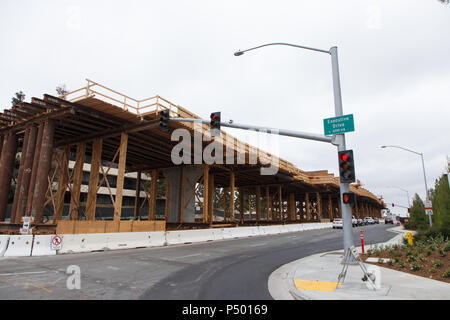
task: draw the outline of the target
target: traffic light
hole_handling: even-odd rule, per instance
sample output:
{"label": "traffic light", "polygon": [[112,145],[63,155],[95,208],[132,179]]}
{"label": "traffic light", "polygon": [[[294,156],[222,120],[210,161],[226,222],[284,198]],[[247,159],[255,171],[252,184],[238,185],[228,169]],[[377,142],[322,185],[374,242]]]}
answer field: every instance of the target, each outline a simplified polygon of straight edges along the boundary
{"label": "traffic light", "polygon": [[346,150],[342,151],[339,151],[338,154],[339,160],[339,164],[340,182],[343,183],[348,183],[355,182],[355,170],[354,165],[353,150]]}
{"label": "traffic light", "polygon": [[355,194],[350,192],[348,193],[343,193],[343,203],[346,204],[350,204],[350,205],[355,203]]}
{"label": "traffic light", "polygon": [[221,116],[221,112],[212,112],[210,116],[211,122],[210,120],[211,131],[211,135],[212,137],[216,136],[220,136],[220,128]]}
{"label": "traffic light", "polygon": [[166,132],[169,131],[169,127],[168,124],[170,116],[169,115],[169,109],[165,109],[160,112],[160,128],[161,130]]}

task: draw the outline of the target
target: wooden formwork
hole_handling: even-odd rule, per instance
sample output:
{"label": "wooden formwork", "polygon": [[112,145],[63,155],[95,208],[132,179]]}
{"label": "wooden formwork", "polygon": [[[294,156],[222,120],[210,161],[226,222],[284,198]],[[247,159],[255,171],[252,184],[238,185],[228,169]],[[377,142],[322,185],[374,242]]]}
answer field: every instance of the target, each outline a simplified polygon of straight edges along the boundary
{"label": "wooden formwork", "polygon": [[[156,184],[165,169],[176,167],[171,160],[171,151],[178,142],[172,141],[170,133],[159,131],[159,110],[169,109],[171,117],[200,118],[195,114],[158,96],[137,100],[88,79],[87,86],[60,97],[44,94],[44,99],[32,98],[31,103],[23,102],[4,112],[0,117],[0,222],[6,218],[7,196],[13,177],[15,156],[18,144],[22,144],[22,154],[16,179],[17,188],[12,203],[10,224],[17,224],[24,215],[34,215],[36,224],[42,224],[49,206],[52,219],[46,223],[55,226],[55,232],[64,231],[108,232],[113,229],[119,232],[158,229],[164,228],[165,224],[156,220]],[[202,142],[202,150],[212,141],[220,144],[224,150],[222,164],[203,164],[203,175],[194,184],[192,195],[185,195],[183,186],[166,184],[166,218],[169,207],[169,189],[181,187],[179,221],[183,221],[183,209],[192,198],[201,206],[202,214],[199,224],[213,227],[219,223],[282,223],[296,221],[320,221],[336,217],[340,215],[339,179],[326,171],[306,172],[297,168],[291,163],[240,141],[223,131],[221,137]],[[380,209],[384,206],[381,200],[357,183],[349,187],[358,197],[353,210],[359,216],[379,214]],[[121,221],[124,177],[127,172],[138,172],[134,210],[134,221]],[[100,188],[107,188],[114,211],[113,221],[96,221],[97,195]],[[80,197],[86,155],[91,158],[91,162],[85,213],[80,212],[81,203]],[[171,129],[184,128],[193,134],[209,134],[209,126],[191,123],[170,122]],[[278,162],[278,172],[273,175],[261,175],[259,170],[272,160]],[[117,188],[111,188],[107,178],[113,164],[117,165]],[[69,220],[62,220],[64,197],[70,194]],[[148,221],[138,221],[144,203],[148,204]],[[149,186],[142,185],[140,176],[145,173],[152,178]],[[68,167],[70,152],[77,154],[73,168]],[[223,217],[220,222],[214,212],[218,209],[223,209]],[[180,172],[183,185],[184,168],[191,164],[183,164]],[[140,191],[145,191],[145,200],[139,200]],[[197,150],[192,149],[191,156],[195,160]],[[198,185],[203,187],[202,197],[198,193]],[[257,154],[255,163],[249,162]],[[103,165],[106,160],[110,166]]]}

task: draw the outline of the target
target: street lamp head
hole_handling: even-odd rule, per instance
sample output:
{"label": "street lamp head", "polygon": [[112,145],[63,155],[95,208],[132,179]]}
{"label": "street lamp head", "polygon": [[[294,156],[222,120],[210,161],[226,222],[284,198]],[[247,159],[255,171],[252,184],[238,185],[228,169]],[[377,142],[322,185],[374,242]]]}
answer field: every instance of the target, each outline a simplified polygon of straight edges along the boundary
{"label": "street lamp head", "polygon": [[236,56],[240,56],[244,54],[244,52],[240,51],[238,51],[233,54]]}

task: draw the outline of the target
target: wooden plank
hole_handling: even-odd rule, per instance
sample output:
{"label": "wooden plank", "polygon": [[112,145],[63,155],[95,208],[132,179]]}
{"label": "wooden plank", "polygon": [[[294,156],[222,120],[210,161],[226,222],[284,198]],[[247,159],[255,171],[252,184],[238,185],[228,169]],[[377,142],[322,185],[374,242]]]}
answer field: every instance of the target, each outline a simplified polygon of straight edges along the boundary
{"label": "wooden plank", "polygon": [[126,165],[127,146],[128,142],[128,134],[122,132],[121,136],[121,140],[119,148],[120,149],[117,180],[116,193],[114,212],[114,221],[120,221],[122,208],[122,199],[123,193],[124,177]]}
{"label": "wooden plank", "polygon": [[235,187],[235,174],[234,172],[230,172],[230,220],[232,223],[235,219],[235,207],[234,203]]}
{"label": "wooden plank", "polygon": [[289,220],[294,221],[296,220],[296,210],[295,199],[295,195],[294,193],[290,193],[289,196]]}
{"label": "wooden plank", "polygon": [[284,219],[283,204],[282,191],[282,187],[283,186],[279,185],[279,213],[278,220],[283,221]]}
{"label": "wooden plank", "polygon": [[211,225],[214,219],[214,204],[215,190],[214,179],[214,175],[210,173],[208,179],[208,193],[209,191],[208,200],[208,207],[209,221]]}
{"label": "wooden plank", "polygon": [[203,221],[205,222],[209,222],[209,211],[208,213],[209,205],[209,194],[210,196],[209,189],[209,165],[204,165],[203,180],[204,189],[203,192],[203,199],[204,197],[203,204]]}
{"label": "wooden plank", "polygon": [[56,211],[53,219],[55,223],[61,219],[64,206],[64,198],[67,187],[68,181],[68,168],[70,153],[70,146],[66,146],[63,151],[61,159],[57,160],[59,169],[58,186],[55,202],[56,202]]}
{"label": "wooden plank", "polygon": [[256,188],[256,220],[259,221],[261,220],[261,187],[258,185]]}
{"label": "wooden plank", "polygon": [[69,215],[70,219],[74,219],[74,220],[78,219],[79,211],[79,205],[80,195],[82,180],[84,161],[86,149],[86,143],[77,143],[76,159],[75,164],[73,170],[73,184],[71,192],[71,200],[69,208]]}
{"label": "wooden plank", "polygon": [[92,153],[90,173],[86,206],[86,211],[85,215],[87,220],[95,220],[95,216],[97,196],[98,184],[100,168],[101,160],[103,139],[95,139],[92,144]]}
{"label": "wooden plank", "polygon": [[265,189],[265,197],[266,213],[266,220],[271,220],[270,213],[270,201],[269,188],[268,185]]}
{"label": "wooden plank", "polygon": [[317,192],[316,194],[317,202],[316,200],[317,207],[317,211],[318,219],[321,220],[322,218],[322,213],[323,215],[322,208],[323,210],[322,205],[322,201],[320,193]]}
{"label": "wooden plank", "polygon": [[305,196],[306,213],[306,218],[309,222],[311,219],[311,210],[310,206],[309,193],[306,193]]}
{"label": "wooden plank", "polygon": [[140,194],[141,180],[141,176],[142,172],[140,171],[137,172],[136,189],[135,198],[134,213],[134,217],[135,221],[139,216],[140,218],[140,209],[139,204]]}
{"label": "wooden plank", "polygon": [[244,188],[239,188],[239,208],[240,218],[240,222],[243,223],[244,219],[244,192],[245,194]]}
{"label": "wooden plank", "polygon": [[[180,194],[179,213],[179,222],[182,223],[184,222],[184,203],[185,199],[184,194],[184,188],[185,172],[185,168],[186,167],[182,166],[180,172],[181,177],[180,178]],[[153,199],[153,194],[152,197]]]}

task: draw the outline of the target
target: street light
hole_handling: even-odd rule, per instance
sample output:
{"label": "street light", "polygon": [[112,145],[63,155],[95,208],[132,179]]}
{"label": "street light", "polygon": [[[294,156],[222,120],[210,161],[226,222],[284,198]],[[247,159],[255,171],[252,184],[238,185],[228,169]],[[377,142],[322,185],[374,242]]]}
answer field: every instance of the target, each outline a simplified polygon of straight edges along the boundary
{"label": "street light", "polygon": [[399,187],[390,186],[387,188],[395,188],[403,191],[406,192],[408,201],[408,207],[411,207],[409,195],[409,192],[408,191],[404,189]]}
{"label": "street light", "polygon": [[[426,198],[426,205],[429,203],[429,199],[427,183],[425,169],[423,155],[423,153],[420,153],[403,147],[397,146],[390,145],[386,146],[381,146],[381,148],[388,148],[386,147],[398,148],[409,152],[414,153],[421,156],[423,171],[425,186],[426,194],[425,192]],[[432,226],[432,222],[431,215],[429,215],[429,221],[430,227]]]}
{"label": "street light", "polygon": [[[294,47],[302,49],[310,50],[328,54],[331,56],[332,68],[333,90],[334,95],[335,115],[336,117],[344,115],[343,114],[341,91],[339,72],[337,49],[336,45],[328,50],[319,49],[303,46],[286,43],[270,43],[244,50],[240,50],[234,53],[235,56],[241,56],[246,52],[268,46],[277,45],[282,45]],[[343,193],[350,193],[350,184],[341,182],[340,185],[340,194],[343,225],[343,241],[345,253],[344,257],[348,257],[348,250],[353,246],[353,242],[351,212],[351,206],[343,201]],[[345,137],[345,133],[335,135],[338,148],[338,152],[346,150]],[[351,262],[349,260],[343,262]]]}

